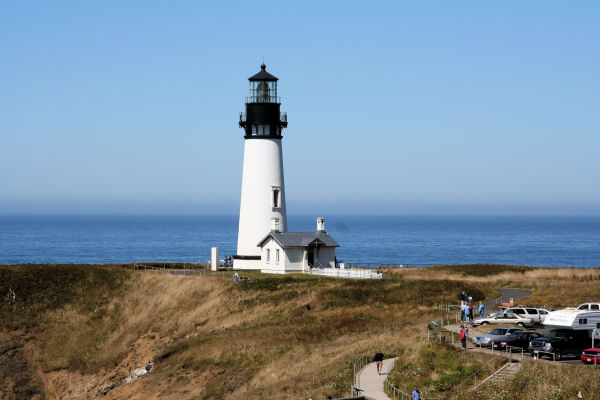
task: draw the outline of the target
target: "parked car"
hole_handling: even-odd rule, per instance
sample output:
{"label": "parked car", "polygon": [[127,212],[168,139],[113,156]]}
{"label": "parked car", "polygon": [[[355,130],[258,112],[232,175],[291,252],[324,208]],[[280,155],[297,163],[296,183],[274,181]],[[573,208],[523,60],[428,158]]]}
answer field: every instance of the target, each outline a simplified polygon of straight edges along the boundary
{"label": "parked car", "polygon": [[518,325],[523,327],[528,326],[533,326],[533,323],[530,318],[525,318],[515,314],[511,313],[498,313],[490,317],[478,318],[472,321],[473,326],[489,324],[509,324]]}
{"label": "parked car", "polygon": [[588,348],[583,351],[581,355],[581,361],[585,364],[600,364],[600,348]]}
{"label": "parked car", "polygon": [[495,339],[503,338],[515,332],[523,330],[521,328],[509,327],[499,327],[492,330],[488,334],[473,336],[472,343],[477,346],[490,347]]}
{"label": "parked car", "polygon": [[544,337],[531,340],[528,348],[532,356],[537,352],[540,357],[546,355],[552,358],[552,353],[557,360],[561,360],[566,355],[576,354],[579,355],[589,346],[590,338],[587,331],[583,330],[559,329],[552,330]]}
{"label": "parked car", "polygon": [[507,346],[516,347],[524,349],[528,349],[529,342],[534,339],[543,337],[543,335],[539,333],[531,331],[516,331],[503,338],[495,339],[493,342],[493,349],[498,350],[505,350]]}
{"label": "parked car", "polygon": [[509,307],[502,311],[508,313],[512,313],[520,316],[524,318],[529,318],[534,324],[541,325],[544,321],[548,313],[548,310],[536,308],[522,307]]}

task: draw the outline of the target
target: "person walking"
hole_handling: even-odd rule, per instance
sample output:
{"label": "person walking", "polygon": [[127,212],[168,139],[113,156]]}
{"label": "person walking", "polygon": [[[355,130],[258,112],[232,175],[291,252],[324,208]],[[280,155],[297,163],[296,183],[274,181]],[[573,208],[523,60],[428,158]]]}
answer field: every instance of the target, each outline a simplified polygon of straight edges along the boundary
{"label": "person walking", "polygon": [[465,305],[464,301],[461,301],[460,312],[460,321],[463,322],[465,318]]}
{"label": "person walking", "polygon": [[384,357],[384,356],[380,349],[378,349],[377,352],[374,357],[374,361],[376,362],[377,370],[378,374],[381,375],[382,365]]}
{"label": "person walking", "polygon": [[479,302],[478,311],[479,317],[482,318],[483,316],[485,307],[483,303],[481,301]]}
{"label": "person walking", "polygon": [[461,327],[460,333],[460,337],[462,349],[466,349],[467,348],[466,344],[468,336],[468,330],[465,325],[466,324],[462,324]]}
{"label": "person walking", "polygon": [[414,389],[412,393],[412,400],[421,400],[421,397],[420,392],[417,387],[418,386],[414,386]]}
{"label": "person walking", "polygon": [[467,305],[465,305],[465,321],[468,322],[470,321],[470,307]]}
{"label": "person walking", "polygon": [[474,310],[473,305],[469,303],[469,312],[470,320],[472,321],[474,318]]}

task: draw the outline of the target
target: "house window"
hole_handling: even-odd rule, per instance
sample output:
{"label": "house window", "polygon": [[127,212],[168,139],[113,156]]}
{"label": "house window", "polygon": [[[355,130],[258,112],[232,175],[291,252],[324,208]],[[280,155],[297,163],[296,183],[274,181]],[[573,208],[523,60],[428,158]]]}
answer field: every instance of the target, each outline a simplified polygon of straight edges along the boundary
{"label": "house window", "polygon": [[272,187],[272,207],[275,208],[280,208],[281,206],[281,191],[280,187],[274,187],[276,186]]}
{"label": "house window", "polygon": [[266,249],[266,262],[267,264],[270,263],[270,249]]}
{"label": "house window", "polygon": [[278,249],[276,249],[276,263],[279,264],[280,262],[280,250]]}

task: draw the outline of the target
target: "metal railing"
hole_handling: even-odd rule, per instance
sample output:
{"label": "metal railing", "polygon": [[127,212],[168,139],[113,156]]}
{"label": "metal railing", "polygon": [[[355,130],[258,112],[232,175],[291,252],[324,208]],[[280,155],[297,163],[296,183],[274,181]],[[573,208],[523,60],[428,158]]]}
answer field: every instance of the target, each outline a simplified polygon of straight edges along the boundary
{"label": "metal railing", "polygon": [[384,390],[391,394],[393,399],[396,400],[412,400],[412,396],[407,393],[402,391],[396,387],[386,378],[384,382]]}
{"label": "metal railing", "polygon": [[551,355],[554,362],[555,360],[556,362],[556,355],[555,353],[551,351],[535,350],[531,352],[533,353],[533,359],[536,360],[541,358],[540,355],[542,354]]}
{"label": "metal railing", "polygon": [[[409,394],[401,390],[395,386],[393,384],[389,379],[389,373],[384,382],[384,390],[387,394],[391,395],[394,400],[412,400],[412,394]],[[434,398],[427,396],[427,399],[432,400],[441,400],[438,398]],[[390,371],[393,367],[393,363],[390,369]]]}
{"label": "metal railing", "polygon": [[520,358],[522,361],[525,357],[525,352],[524,348],[513,346],[508,346],[507,344],[505,352],[509,355],[508,356],[511,363],[513,359],[513,353],[517,355],[520,353],[521,357]]}
{"label": "metal railing", "polygon": [[366,365],[371,362],[372,356],[370,355],[363,355],[353,363],[353,383],[351,386],[350,392],[351,396],[360,396],[362,391],[363,391],[360,387],[359,377],[359,373],[364,367]]}
{"label": "metal railing", "polygon": [[247,96],[245,99],[246,103],[281,103],[281,97],[277,96],[263,95],[257,95],[253,96]]}

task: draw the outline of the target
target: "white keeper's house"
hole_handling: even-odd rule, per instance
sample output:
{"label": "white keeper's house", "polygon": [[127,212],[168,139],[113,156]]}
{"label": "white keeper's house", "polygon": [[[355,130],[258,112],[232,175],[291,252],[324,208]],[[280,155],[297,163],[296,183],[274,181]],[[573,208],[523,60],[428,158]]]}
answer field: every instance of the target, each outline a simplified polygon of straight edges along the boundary
{"label": "white keeper's house", "polygon": [[262,64],[261,71],[249,78],[250,92],[245,104],[246,112],[240,114],[239,126],[245,131],[243,170],[238,235],[237,254],[233,256],[233,268],[243,270],[259,270],[272,273],[307,272],[312,268],[336,267],[335,247],[340,247],[335,240],[325,232],[324,218],[317,218],[317,228],[315,232],[287,232],[287,219],[282,150],[282,130],[288,126],[287,115],[279,110],[281,103],[277,91],[277,78],[266,71],[266,66]]}
{"label": "white keeper's house", "polygon": [[278,221],[273,218],[273,229],[258,243],[261,253],[262,271],[277,273],[308,272],[312,267],[329,268],[336,268],[335,248],[340,246],[332,237],[325,232],[324,218],[317,218],[317,230],[313,232],[280,232],[278,228]]}

